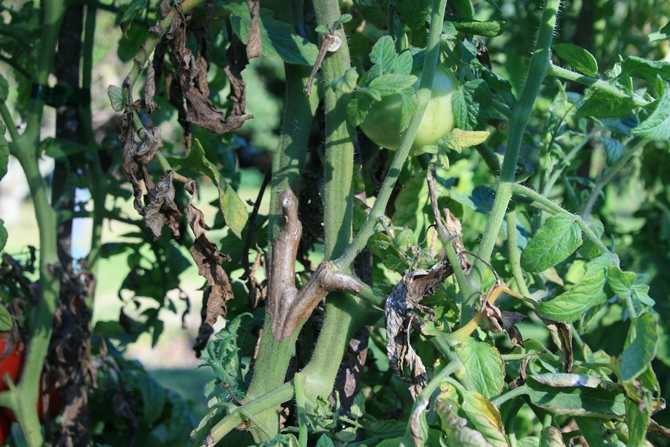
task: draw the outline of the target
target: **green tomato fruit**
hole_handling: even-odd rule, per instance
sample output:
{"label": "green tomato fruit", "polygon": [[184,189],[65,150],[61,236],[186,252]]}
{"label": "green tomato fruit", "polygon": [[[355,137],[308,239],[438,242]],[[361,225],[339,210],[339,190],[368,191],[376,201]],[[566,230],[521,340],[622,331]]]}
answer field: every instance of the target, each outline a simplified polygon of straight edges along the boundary
{"label": "green tomato fruit", "polygon": [[[452,109],[452,97],[458,86],[458,80],[452,72],[443,66],[437,66],[435,73],[431,98],[421,123],[412,147],[416,148],[437,143],[442,138],[448,134],[454,127],[454,115]],[[360,125],[360,129],[375,143],[390,150],[397,150],[402,136],[401,127],[401,108],[402,98],[400,93],[383,97],[380,101],[374,101],[364,122]],[[419,81],[414,86],[415,92],[419,87]],[[420,78],[421,72],[415,74]]]}

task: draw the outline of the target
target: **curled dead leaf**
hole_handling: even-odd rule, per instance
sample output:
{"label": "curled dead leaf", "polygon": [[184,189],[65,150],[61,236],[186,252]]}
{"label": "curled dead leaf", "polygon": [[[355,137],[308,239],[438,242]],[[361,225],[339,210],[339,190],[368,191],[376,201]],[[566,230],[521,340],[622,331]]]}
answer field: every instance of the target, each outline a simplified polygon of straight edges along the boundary
{"label": "curled dead leaf", "polygon": [[[447,259],[437,263],[429,270],[406,271],[401,281],[396,286],[386,302],[385,307],[386,331],[387,337],[386,348],[390,364],[396,376],[411,383],[410,392],[414,399],[428,382],[426,369],[421,360],[409,343],[409,331],[411,327],[420,324],[418,318],[413,314],[413,309],[417,308],[430,315],[433,310],[420,305],[420,301],[426,296],[434,294],[435,288],[454,272]],[[405,378],[403,372],[403,363],[408,364],[410,379]]]}

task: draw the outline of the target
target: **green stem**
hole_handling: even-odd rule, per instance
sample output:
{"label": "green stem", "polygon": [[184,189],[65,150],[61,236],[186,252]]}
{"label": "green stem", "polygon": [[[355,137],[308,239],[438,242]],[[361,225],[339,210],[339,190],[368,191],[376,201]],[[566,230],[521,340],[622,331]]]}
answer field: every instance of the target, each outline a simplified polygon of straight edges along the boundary
{"label": "green stem", "polygon": [[555,76],[571,81],[594,87],[607,92],[616,97],[628,100],[632,100],[637,107],[646,107],[649,103],[649,102],[635,95],[630,95],[622,91],[615,86],[605,81],[595,78],[593,78],[550,64],[548,75]]}
{"label": "green stem", "polygon": [[59,282],[52,269],[58,265],[56,227],[56,216],[47,199],[47,191],[38,168],[38,162],[34,146],[28,143],[19,145],[16,155],[26,175],[34,204],[35,214],[39,229],[40,245],[40,273],[39,288],[41,297],[28,324],[30,332],[26,358],[21,379],[13,399],[14,403],[11,407],[17,417],[29,447],[37,447],[43,444],[42,434],[36,410],[37,406],[39,383],[52,331],[52,323],[59,291]]}
{"label": "green stem", "polygon": [[381,187],[374,204],[365,222],[353,241],[342,256],[334,262],[339,270],[346,270],[354,260],[357,255],[366,245],[368,240],[372,235],[379,219],[383,217],[392,192],[396,182],[404,165],[431,97],[431,92],[435,69],[439,60],[441,28],[444,20],[444,11],[446,4],[446,0],[433,0],[431,8],[431,22],[423,71],[417,96],[418,98],[416,111],[411,120],[408,127],[403,136],[389,168],[388,173]]}
{"label": "green stem", "polygon": [[13,142],[16,142],[20,137],[17,130],[10,113],[7,107],[6,102],[2,102],[0,105],[0,115],[2,118]]}
{"label": "green stem", "polygon": [[293,385],[289,382],[274,388],[272,390],[256,399],[250,401],[241,407],[237,407],[211,429],[206,446],[213,446],[237,426],[243,423],[248,419],[248,415],[259,415],[269,409],[275,408],[285,402],[289,401],[294,395],[294,390]]}
{"label": "green stem", "polygon": [[[477,254],[486,261],[490,259],[512,194],[511,185],[514,181],[516,167],[522,140],[526,127],[530,119],[535,101],[543,81],[549,70],[550,62],[550,50],[557,14],[560,4],[560,0],[546,0],[543,11],[536,47],[531,58],[527,78],[510,123],[505,156],[502,164],[500,181],[496,191],[496,197]],[[472,318],[478,295],[473,295],[468,297],[464,296],[462,309],[461,322],[467,322]],[[480,284],[483,278],[485,265],[476,259],[470,276]]]}
{"label": "green stem", "polygon": [[500,175],[501,169],[500,162],[498,157],[496,153],[484,143],[482,143],[478,145],[477,144],[476,149],[482,157],[488,167],[493,175],[496,176]]}
{"label": "green stem", "polygon": [[515,281],[520,292],[526,296],[530,296],[531,294],[526,284],[520,264],[520,254],[517,242],[516,213],[514,210],[507,213],[508,252],[509,254],[509,261]]}
{"label": "green stem", "polygon": [[527,385],[523,385],[503,394],[497,398],[491,401],[491,402],[495,407],[500,408],[500,406],[509,400],[520,396],[527,393]]}
{"label": "green stem", "polygon": [[595,187],[591,193],[581,213],[582,219],[587,220],[603,187],[607,185],[633,156],[637,154],[638,150],[644,146],[649,141],[641,137],[630,149],[626,150],[618,161],[614,164],[606,169],[604,173],[602,174]]}

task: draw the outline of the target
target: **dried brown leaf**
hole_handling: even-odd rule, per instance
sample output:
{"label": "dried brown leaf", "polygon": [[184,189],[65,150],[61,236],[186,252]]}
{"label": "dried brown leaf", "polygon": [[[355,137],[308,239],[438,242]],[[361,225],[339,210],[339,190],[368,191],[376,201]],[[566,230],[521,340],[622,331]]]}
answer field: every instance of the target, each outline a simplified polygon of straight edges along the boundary
{"label": "dried brown leaf", "polygon": [[553,321],[540,316],[543,322],[549,330],[553,341],[559,348],[565,371],[566,373],[571,373],[574,362],[574,354],[572,344],[572,327],[568,323]]}
{"label": "dried brown leaf", "polygon": [[249,115],[245,116],[232,115],[227,118],[220,112],[215,110],[208,98],[209,94],[209,88],[206,80],[208,63],[202,55],[197,60],[186,44],[187,36],[185,22],[180,14],[175,14],[175,18],[166,36],[171,43],[171,60],[174,67],[182,94],[186,101],[186,120],[191,123],[217,134],[238,130],[246,120],[253,118]]}
{"label": "dried brown leaf", "polygon": [[[429,270],[406,271],[401,282],[397,284],[385,304],[386,331],[387,337],[386,347],[390,365],[398,378],[411,382],[410,391],[414,399],[428,381],[426,369],[421,360],[409,343],[409,329],[419,321],[413,313],[413,309],[418,307],[425,312],[430,313],[427,308],[418,304],[424,297],[433,294],[437,286],[454,272],[447,260],[443,260],[437,263]],[[403,377],[403,366],[404,362],[409,366],[410,380]]]}
{"label": "dried brown leaf", "polygon": [[520,332],[515,324],[521,321],[525,320],[526,316],[517,312],[501,312],[498,307],[488,302],[488,300],[484,300],[482,307],[482,314],[488,323],[491,329],[495,333],[506,333],[514,346],[523,347],[523,340]]}
{"label": "dried brown leaf", "polygon": [[203,296],[202,321],[194,349],[198,352],[205,347],[209,336],[214,332],[212,328],[220,315],[225,316],[227,311],[226,303],[234,297],[231,284],[228,276],[220,263],[230,260],[229,256],[219,251],[218,247],[206,235],[207,226],[202,212],[191,203],[196,194],[195,182],[191,181],[186,186],[186,190],[193,196],[187,206],[186,214],[188,222],[195,236],[194,244],[189,250],[198,268],[199,274],[204,277],[210,287]]}
{"label": "dried brown leaf", "polygon": [[155,102],[153,98],[154,98],[156,91],[156,76],[155,69],[153,64],[148,64],[147,71],[145,87],[145,102],[149,115],[160,108]]}
{"label": "dried brown leaf", "polygon": [[259,24],[260,8],[259,0],[247,0],[247,4],[251,19],[248,32],[248,40],[246,50],[248,59],[262,56],[262,41],[261,32]]}
{"label": "dried brown leaf", "polygon": [[173,171],[169,171],[165,175],[161,177],[156,187],[147,192],[145,199],[146,204],[145,221],[147,225],[151,230],[156,241],[161,235],[163,226],[167,224],[176,238],[180,238],[180,231],[179,227],[182,218],[182,214],[174,201],[175,195],[174,187],[172,182],[173,178]]}

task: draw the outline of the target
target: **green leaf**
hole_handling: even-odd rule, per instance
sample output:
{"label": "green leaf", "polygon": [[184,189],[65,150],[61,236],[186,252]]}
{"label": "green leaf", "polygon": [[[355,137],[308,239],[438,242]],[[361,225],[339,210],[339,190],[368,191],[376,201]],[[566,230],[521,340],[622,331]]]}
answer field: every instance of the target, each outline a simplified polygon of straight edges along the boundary
{"label": "green leaf", "polygon": [[632,129],[631,133],[654,141],[667,141],[670,137],[670,92],[668,88],[663,92],[663,96],[659,99],[655,109],[648,118],[637,127]]}
{"label": "green leaf", "polygon": [[466,391],[464,394],[464,400],[462,406],[463,411],[466,413],[468,419],[487,442],[496,447],[508,447],[507,439],[504,434],[504,429],[501,418],[500,411],[487,399],[479,393],[472,391]]}
{"label": "green leaf", "polygon": [[548,218],[530,241],[521,256],[521,267],[528,272],[541,272],[560,263],[566,259],[581,245],[582,241],[581,230],[576,221],[578,217],[561,213]]}
{"label": "green leaf", "polygon": [[629,431],[628,435],[629,435],[627,447],[640,447],[645,445],[647,430],[650,423],[651,409],[650,400],[647,394],[643,398],[642,402],[639,404],[629,399],[626,402],[626,414],[625,421]]}
{"label": "green leaf", "polygon": [[123,90],[119,87],[113,85],[109,85],[107,93],[109,97],[113,111],[119,112],[124,109],[125,100]]}
{"label": "green leaf", "polygon": [[353,18],[351,14],[345,13],[340,16],[337,21],[342,24],[350,22],[352,19]]}
{"label": "green leaf", "polygon": [[620,118],[632,114],[634,109],[637,107],[633,99],[627,96],[622,97],[603,90],[591,89],[587,101],[577,110],[576,118],[584,117],[607,118]]}
{"label": "green leaf", "polygon": [[566,62],[571,65],[572,68],[590,77],[598,77],[598,66],[595,57],[588,51],[576,45],[558,43],[553,46],[554,51]]}
{"label": "green leaf", "polygon": [[394,4],[396,9],[409,28],[413,29],[418,29],[425,26],[430,12],[430,0],[396,0]]}
{"label": "green leaf", "polygon": [[166,402],[166,390],[154,379],[145,372],[136,370],[123,370],[121,374],[124,384],[141,396],[143,405],[143,419],[148,424],[152,424],[161,418]]}
{"label": "green leaf", "polygon": [[391,72],[392,73],[403,75],[407,75],[411,74],[413,62],[413,60],[410,50],[405,50],[398,55],[394,62]]}
{"label": "green leaf", "polygon": [[180,446],[188,443],[190,433],[193,428],[192,419],[188,404],[184,398],[175,391],[171,390],[167,390],[167,403],[169,410],[169,415],[165,423],[169,435],[165,441],[165,444],[181,442]]}
{"label": "green leaf", "polygon": [[1,74],[0,75],[0,104],[4,104],[6,101],[8,96],[9,90],[8,82],[7,81],[5,77]]}
{"label": "green leaf", "polygon": [[408,227],[416,233],[420,233],[430,224],[423,210],[424,206],[428,203],[428,199],[429,195],[426,180],[426,171],[422,171],[406,182],[396,199],[395,204],[396,210],[392,218],[394,225]]}
{"label": "green leaf", "polygon": [[615,416],[620,417],[625,414],[625,395],[621,392],[599,388],[555,388],[541,384],[530,378],[524,386],[524,390],[533,404],[554,413],[572,416],[605,417],[609,418]]}
{"label": "green leaf", "polygon": [[[582,256],[587,259],[592,259],[602,254],[603,250],[596,242],[592,240],[587,236],[582,245],[578,250],[578,253]],[[599,239],[603,235],[604,231],[604,226],[601,221],[597,220],[589,223],[587,224]]]}
{"label": "green leaf", "polygon": [[484,22],[467,19],[460,19],[460,20],[452,22],[457,31],[467,34],[488,37],[495,37],[501,35],[506,29],[506,23],[503,21],[497,21],[493,20]]}
{"label": "green leaf", "polygon": [[547,302],[541,302],[536,305],[537,311],[543,316],[551,320],[571,323],[579,319],[589,309],[594,306],[604,304],[607,300],[607,295],[602,291],[606,281],[606,270],[611,261],[609,255],[603,255],[588,262],[585,267],[585,273],[583,277],[575,286],[553,299]]}
{"label": "green leaf", "polygon": [[561,431],[557,427],[549,426],[542,429],[540,437],[540,447],[565,447]]}
{"label": "green leaf", "polygon": [[652,83],[656,80],[657,76],[659,76],[664,80],[670,78],[670,62],[660,61],[654,61],[634,56],[629,56],[623,63],[621,66],[621,77],[627,76],[640,78]]}
{"label": "green leaf", "polygon": [[347,115],[349,119],[352,126],[357,127],[361,125],[365,120],[370,109],[372,105],[371,99],[366,95],[357,94],[355,98],[351,100],[347,106]]}
{"label": "green leaf", "polygon": [[418,78],[413,75],[404,75],[390,73],[384,74],[372,80],[366,91],[369,94],[376,100],[378,100],[382,97],[404,92],[409,90],[413,92],[412,86],[417,82]]}
{"label": "green leaf", "polygon": [[589,445],[609,445],[617,440],[616,435],[614,435],[612,430],[606,425],[608,421],[598,418],[576,417],[575,420],[579,428],[579,429]]}
{"label": "green leaf", "polygon": [[608,275],[607,280],[608,284],[613,291],[617,295],[622,299],[625,300],[631,295],[631,290],[638,276],[635,272],[625,272],[615,265],[611,265],[608,269]]}
{"label": "green leaf", "polygon": [[6,332],[11,330],[13,326],[13,320],[8,310],[4,306],[0,305],[0,332]]}
{"label": "green leaf", "polygon": [[326,434],[322,434],[316,444],[316,447],[335,447],[333,442]]}
{"label": "green leaf", "polygon": [[218,191],[219,205],[227,224],[236,236],[240,237],[248,219],[248,212],[246,206],[235,192],[222,177],[214,164],[207,159],[203,148],[198,139],[195,139],[193,144],[186,157],[169,157],[168,160],[174,170],[185,167],[201,174],[208,176],[217,186]]}
{"label": "green leaf", "polygon": [[[318,55],[318,47],[293,31],[293,27],[285,22],[274,19],[274,12],[261,6],[258,24],[261,32],[262,48],[262,55],[278,59],[290,64],[313,66]],[[246,1],[237,0],[224,5],[223,8],[231,12],[230,22],[235,33],[243,43],[247,45],[251,19]]]}
{"label": "green leaf", "polygon": [[477,341],[469,336],[465,341],[457,346],[456,349],[477,391],[488,399],[499,395],[504,383],[504,377],[505,375],[503,362],[499,352],[496,348],[486,343]]}
{"label": "green leaf", "polygon": [[138,15],[142,15],[142,14],[148,5],[148,0],[132,0],[128,5],[124,7],[125,11],[120,21],[120,24],[125,34],[134,18]]}
{"label": "green leaf", "polygon": [[7,230],[4,225],[4,221],[0,218],[0,252],[3,250],[6,245],[6,243],[8,239],[8,234]]}
{"label": "green leaf", "polygon": [[4,136],[6,129],[4,123],[0,120],[0,180],[6,175],[7,171],[10,152],[8,143]]}
{"label": "green leaf", "polygon": [[646,312],[637,318],[632,320],[628,335],[627,345],[620,357],[619,374],[623,381],[633,380],[643,372],[656,355],[659,338],[658,329],[658,325],[651,312]]}
{"label": "green leaf", "polygon": [[662,28],[658,31],[650,33],[648,36],[649,41],[652,42],[660,40],[664,40],[670,38],[670,22],[667,24]]}
{"label": "green leaf", "polygon": [[373,64],[378,66],[382,74],[391,72],[395,66],[395,60],[397,55],[392,37],[388,36],[384,36],[375,43],[370,54],[370,59]]}
{"label": "green leaf", "polygon": [[623,144],[619,140],[612,138],[602,137],[598,139],[605,147],[607,155],[607,164],[611,166],[618,161],[621,157],[623,153],[624,149]]}
{"label": "green leaf", "polygon": [[469,131],[474,130],[481,130],[485,129],[490,113],[490,109],[492,105],[492,96],[485,81],[480,79],[464,83],[454,94],[452,98],[452,108],[454,112],[455,124],[458,128]]}

